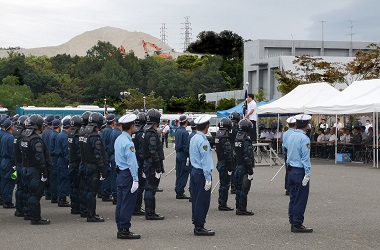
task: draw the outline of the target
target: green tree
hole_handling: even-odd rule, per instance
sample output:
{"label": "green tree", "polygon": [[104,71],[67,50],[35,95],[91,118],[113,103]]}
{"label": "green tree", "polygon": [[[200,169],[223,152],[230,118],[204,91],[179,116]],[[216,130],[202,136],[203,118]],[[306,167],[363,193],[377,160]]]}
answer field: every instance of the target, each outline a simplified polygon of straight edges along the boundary
{"label": "green tree", "polygon": [[14,114],[15,112],[16,105],[22,106],[24,104],[29,104],[32,102],[32,98],[33,94],[29,86],[23,85],[19,85],[19,81],[17,77],[15,76],[8,76],[4,78],[3,77],[2,83],[0,86],[0,93],[2,105],[7,108],[11,112],[9,113]]}
{"label": "green tree", "polygon": [[62,98],[59,94],[55,93],[45,93],[47,94],[38,95],[34,102],[33,102],[35,106],[48,107],[63,107],[68,105],[69,103],[68,101]]}
{"label": "green tree", "polygon": [[217,103],[216,110],[224,110],[234,107],[236,104],[236,100],[233,98],[230,99],[224,98],[220,99],[219,99]]}

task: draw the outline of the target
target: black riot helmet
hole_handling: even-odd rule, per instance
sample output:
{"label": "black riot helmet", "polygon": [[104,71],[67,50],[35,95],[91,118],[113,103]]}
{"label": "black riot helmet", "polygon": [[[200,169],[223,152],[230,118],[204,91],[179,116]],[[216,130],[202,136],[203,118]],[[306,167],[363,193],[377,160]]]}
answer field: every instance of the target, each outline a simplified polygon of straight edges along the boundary
{"label": "black riot helmet", "polygon": [[148,124],[152,124],[156,123],[159,124],[160,122],[161,113],[157,110],[155,109],[151,109],[147,111],[146,118],[146,123]]}
{"label": "black riot helmet", "polygon": [[82,125],[82,119],[79,115],[75,115],[71,117],[70,121],[70,125],[71,127],[75,127],[80,128]]}
{"label": "black riot helmet", "polygon": [[22,128],[24,127],[24,123],[25,121],[28,117],[25,115],[23,115],[19,117],[16,124],[17,124],[17,127]]}
{"label": "black riot helmet", "polygon": [[240,115],[238,112],[235,111],[231,113],[230,116],[231,121],[235,122],[237,123],[241,120]]}
{"label": "black riot helmet", "polygon": [[93,113],[89,111],[85,111],[82,115],[81,117],[82,119],[82,124],[85,126],[89,125],[88,124],[89,116]]}
{"label": "black riot helmet", "polygon": [[24,123],[25,127],[25,128],[30,129],[37,129],[42,130],[43,122],[44,124],[44,119],[39,115],[34,114],[32,115],[26,119]]}
{"label": "black riot helmet", "polygon": [[218,124],[219,129],[223,129],[230,130],[232,129],[232,122],[229,118],[225,117],[221,119]]}
{"label": "black riot helmet", "polygon": [[137,115],[137,119],[135,121],[135,125],[142,126],[144,126],[146,123],[146,117],[145,113],[141,112],[140,111]]}
{"label": "black riot helmet", "polygon": [[96,126],[100,129],[102,126],[104,122],[104,118],[100,113],[96,112],[93,113],[92,112],[88,119],[88,125],[91,125]]}
{"label": "black riot helmet", "polygon": [[244,119],[240,120],[238,124],[239,130],[240,131],[246,132],[250,132],[250,131],[253,127],[253,125],[251,121],[247,119]]}

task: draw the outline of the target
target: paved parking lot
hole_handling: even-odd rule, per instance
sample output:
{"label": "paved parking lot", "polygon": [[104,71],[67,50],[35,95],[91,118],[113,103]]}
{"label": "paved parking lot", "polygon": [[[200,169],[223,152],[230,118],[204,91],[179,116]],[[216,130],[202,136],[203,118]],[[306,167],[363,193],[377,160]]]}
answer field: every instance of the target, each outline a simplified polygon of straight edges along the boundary
{"label": "paved parking lot", "polygon": [[[70,208],[61,208],[42,199],[42,215],[52,220],[51,225],[41,226],[32,226],[28,222],[13,216],[14,210],[0,209],[0,249],[157,249],[380,249],[380,169],[374,169],[372,165],[358,164],[335,164],[330,160],[313,160],[310,195],[305,218],[305,225],[315,228],[313,234],[294,234],[290,232],[287,216],[288,197],[284,195],[283,170],[269,186],[269,182],[280,166],[258,166],[255,170],[254,179],[248,201],[248,208],[254,211],[255,215],[250,217],[238,216],[234,212],[222,212],[217,210],[217,189],[212,195],[211,207],[207,219],[206,227],[216,231],[215,237],[194,237],[191,221],[191,204],[186,200],[176,200],[174,189],[175,175],[174,171],[168,177],[163,176],[160,187],[165,190],[161,193],[157,193],[157,211],[167,218],[162,221],[146,221],[144,217],[133,217],[131,231],[142,234],[142,239],[132,241],[116,239],[116,225],[114,219],[115,205],[98,200],[98,213],[107,219],[104,223],[87,223],[84,218],[70,214]],[[165,168],[167,172],[175,166],[175,153],[165,159]],[[228,204],[234,207],[234,196],[230,195]],[[214,168],[213,185],[217,182],[217,172]],[[172,153],[173,148],[165,149],[166,156]],[[214,164],[216,157],[214,152]]]}

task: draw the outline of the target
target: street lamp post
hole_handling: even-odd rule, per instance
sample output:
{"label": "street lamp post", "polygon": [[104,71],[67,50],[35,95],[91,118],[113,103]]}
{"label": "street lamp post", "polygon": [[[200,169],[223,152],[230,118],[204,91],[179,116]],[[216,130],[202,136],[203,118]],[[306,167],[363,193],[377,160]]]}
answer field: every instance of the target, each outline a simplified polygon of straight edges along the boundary
{"label": "street lamp post", "polygon": [[143,97],[144,103],[144,109],[143,109],[145,113],[146,111],[146,97],[145,96]]}

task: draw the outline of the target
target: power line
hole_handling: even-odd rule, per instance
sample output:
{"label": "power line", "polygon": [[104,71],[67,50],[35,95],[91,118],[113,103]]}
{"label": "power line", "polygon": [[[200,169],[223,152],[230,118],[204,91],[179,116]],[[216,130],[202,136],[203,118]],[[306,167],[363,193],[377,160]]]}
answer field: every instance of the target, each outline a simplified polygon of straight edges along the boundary
{"label": "power line", "polygon": [[184,25],[184,27],[180,29],[184,30],[184,32],[180,34],[183,35],[184,35],[183,42],[183,50],[184,52],[188,50],[187,49],[191,42],[191,37],[192,33],[191,32],[192,28],[191,27],[190,28],[191,24],[189,21],[190,16],[186,16],[188,17],[183,17],[185,18],[185,22],[180,24]]}

